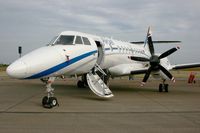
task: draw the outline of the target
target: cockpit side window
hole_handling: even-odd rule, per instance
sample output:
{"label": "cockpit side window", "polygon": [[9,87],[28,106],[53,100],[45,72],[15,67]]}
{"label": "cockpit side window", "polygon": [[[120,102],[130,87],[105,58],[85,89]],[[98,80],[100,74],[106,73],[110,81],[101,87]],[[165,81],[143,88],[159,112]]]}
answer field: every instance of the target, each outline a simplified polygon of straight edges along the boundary
{"label": "cockpit side window", "polygon": [[91,45],[89,39],[85,37],[82,37],[83,39],[84,44],[87,45]]}
{"label": "cockpit side window", "polygon": [[59,36],[55,36],[49,43],[48,45],[50,45],[54,44],[54,43],[58,37]]}
{"label": "cockpit side window", "polygon": [[75,44],[83,44],[82,39],[80,36],[76,36],[76,39]]}
{"label": "cockpit side window", "polygon": [[74,36],[66,35],[68,36],[64,35],[61,35],[57,40],[55,44],[55,45],[58,44],[68,45],[72,45],[74,40]]}

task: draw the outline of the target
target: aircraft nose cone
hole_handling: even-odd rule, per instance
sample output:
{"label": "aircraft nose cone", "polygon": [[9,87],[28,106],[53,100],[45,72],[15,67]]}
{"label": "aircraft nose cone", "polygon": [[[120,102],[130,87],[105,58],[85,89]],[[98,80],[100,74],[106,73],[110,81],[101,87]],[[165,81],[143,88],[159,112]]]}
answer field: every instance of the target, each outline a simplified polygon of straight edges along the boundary
{"label": "aircraft nose cone", "polygon": [[7,67],[6,71],[9,76],[15,78],[25,78],[27,73],[27,67],[25,63],[21,61],[17,61],[13,63]]}

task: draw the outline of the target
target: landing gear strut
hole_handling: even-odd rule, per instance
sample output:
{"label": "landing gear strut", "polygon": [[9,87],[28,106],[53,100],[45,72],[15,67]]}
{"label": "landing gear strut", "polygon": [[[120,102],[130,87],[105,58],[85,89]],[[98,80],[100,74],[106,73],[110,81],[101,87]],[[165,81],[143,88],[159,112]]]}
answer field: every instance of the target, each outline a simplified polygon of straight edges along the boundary
{"label": "landing gear strut", "polygon": [[165,84],[166,79],[165,81],[164,79],[162,84],[159,84],[159,92],[164,92],[162,91],[168,92],[168,84]]}
{"label": "landing gear strut", "polygon": [[54,90],[51,86],[55,79],[55,77],[50,77],[47,82],[46,87],[47,96],[43,97],[42,102],[43,107],[46,108],[51,108],[56,106],[59,105],[56,97],[54,97],[54,91],[53,93]]}

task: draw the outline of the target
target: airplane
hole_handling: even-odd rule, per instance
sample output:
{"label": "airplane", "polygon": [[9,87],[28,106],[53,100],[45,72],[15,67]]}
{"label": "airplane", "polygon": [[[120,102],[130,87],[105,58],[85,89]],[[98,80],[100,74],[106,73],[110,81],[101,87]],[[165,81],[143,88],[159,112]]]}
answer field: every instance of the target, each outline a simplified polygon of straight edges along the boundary
{"label": "airplane", "polygon": [[56,97],[54,97],[54,90],[51,86],[57,77],[65,78],[66,77],[75,77],[80,79],[77,83],[78,88],[87,86],[98,96],[105,98],[110,98],[114,96],[107,84],[110,78],[141,74],[145,74],[141,84],[143,86],[147,81],[150,75],[155,78],[161,78],[163,82],[159,86],[159,92],[168,92],[168,84],[165,83],[166,79],[175,82],[175,79],[169,71],[174,70],[187,68],[200,67],[200,63],[196,63],[175,65],[171,65],[167,57],[179,49],[179,47],[172,48],[161,54],[156,54],[154,48],[154,43],[180,43],[180,41],[152,41],[152,34],[151,29],[149,26],[145,41],[137,42],[128,42],[116,40],[109,38],[73,31],[66,31],[62,32],[57,36],[53,38],[49,44],[33,51],[16,60],[10,65],[8,67],[6,71],[10,77],[20,79],[39,79],[46,83],[46,88],[47,96],[43,96],[42,103],[43,107],[48,108],[52,108],[58,105],[58,101]]}

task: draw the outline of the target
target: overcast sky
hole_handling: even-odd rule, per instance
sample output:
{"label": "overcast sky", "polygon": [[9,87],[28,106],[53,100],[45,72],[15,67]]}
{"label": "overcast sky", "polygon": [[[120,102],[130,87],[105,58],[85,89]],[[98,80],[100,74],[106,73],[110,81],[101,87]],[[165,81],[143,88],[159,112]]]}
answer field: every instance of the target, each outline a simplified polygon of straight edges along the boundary
{"label": "overcast sky", "polygon": [[[177,52],[169,57],[172,64],[195,62],[200,62],[200,0],[0,0],[0,63],[10,63],[18,58],[17,48],[19,45],[23,47],[23,54],[30,52],[30,51],[45,45],[56,35],[62,31],[69,30],[73,30],[104,36],[112,37],[120,40],[133,41],[144,41],[148,26],[152,26],[153,36],[153,40],[182,40],[181,49]],[[171,44],[155,44],[156,52],[161,53],[175,46]]]}

